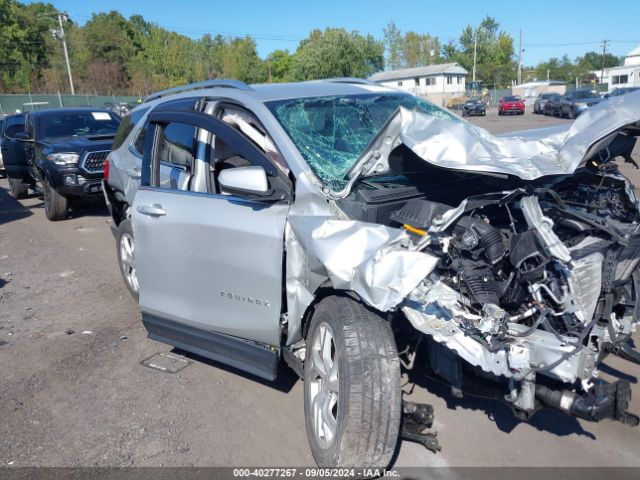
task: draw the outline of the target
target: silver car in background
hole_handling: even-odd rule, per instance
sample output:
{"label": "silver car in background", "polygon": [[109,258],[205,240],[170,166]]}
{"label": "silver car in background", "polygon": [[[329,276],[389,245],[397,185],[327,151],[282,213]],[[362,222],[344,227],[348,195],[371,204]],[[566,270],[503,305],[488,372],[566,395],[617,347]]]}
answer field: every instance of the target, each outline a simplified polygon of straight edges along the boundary
{"label": "silver car in background", "polygon": [[537,114],[541,114],[544,113],[546,103],[557,94],[554,92],[547,92],[545,93],[540,93],[537,97],[534,103],[533,112]]}
{"label": "silver car in background", "polygon": [[321,466],[382,467],[390,464],[399,436],[438,450],[437,440],[424,430],[434,421],[431,407],[402,401],[401,370],[411,377],[425,370],[450,384],[455,395],[481,393],[507,402],[523,421],[545,406],[590,421],[612,419],[636,426],[639,418],[627,411],[631,393],[629,381],[606,382],[597,378],[597,367],[610,352],[638,362],[638,354],[629,342],[638,324],[640,277],[640,207],[633,188],[611,160],[631,153],[640,119],[640,94],[630,94],[590,109],[570,126],[495,136],[422,99],[363,80],[337,79],[291,84],[253,85],[220,80],[155,93],[123,120],[109,157],[104,192],[116,225],[118,259],[127,285],[139,302],[143,323],[151,338],[273,381],[281,359],[303,378],[306,432],[314,459]]}

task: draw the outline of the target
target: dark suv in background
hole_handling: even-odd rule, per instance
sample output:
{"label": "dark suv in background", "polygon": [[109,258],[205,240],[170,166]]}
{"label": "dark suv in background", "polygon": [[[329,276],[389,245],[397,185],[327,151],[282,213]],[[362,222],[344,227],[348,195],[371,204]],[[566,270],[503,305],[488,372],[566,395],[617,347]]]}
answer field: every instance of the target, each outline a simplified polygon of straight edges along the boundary
{"label": "dark suv in background", "polygon": [[590,89],[577,89],[567,92],[562,98],[559,107],[559,116],[574,119],[584,111],[589,108],[600,103],[603,99],[598,93]]}
{"label": "dark suv in background", "polygon": [[120,117],[114,113],[104,109],[80,108],[68,108],[35,111],[26,113],[24,117],[26,131],[16,134],[15,138],[24,144],[24,158],[20,161],[20,152],[16,148],[16,161],[19,165],[19,175],[13,177],[15,181],[24,183],[15,190],[24,194],[24,184],[41,185],[44,199],[46,217],[51,220],[60,220],[65,218],[69,204],[82,199],[101,198],[103,171],[103,163],[109,151],[116,131],[120,123]]}

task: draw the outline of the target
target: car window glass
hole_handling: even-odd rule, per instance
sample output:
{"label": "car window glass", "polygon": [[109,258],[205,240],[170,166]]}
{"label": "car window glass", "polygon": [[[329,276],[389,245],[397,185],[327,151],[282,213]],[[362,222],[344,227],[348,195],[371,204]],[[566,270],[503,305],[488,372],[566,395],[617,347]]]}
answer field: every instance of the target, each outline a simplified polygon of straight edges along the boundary
{"label": "car window glass", "polygon": [[112,150],[119,148],[124,142],[131,132],[135,126],[137,124],[147,111],[149,109],[142,109],[133,112],[125,116],[122,120],[114,138],[112,146]]}
{"label": "car window glass", "polygon": [[24,119],[21,118],[17,119],[9,119],[5,121],[5,129],[3,135],[8,138],[13,139],[17,133],[24,132],[25,130],[24,123]]}
{"label": "car window glass", "polygon": [[160,162],[170,163],[187,167],[191,167],[194,156],[194,145],[195,133],[196,127],[180,123],[170,123],[165,127],[159,140],[159,151],[158,153]]}
{"label": "car window glass", "polygon": [[147,129],[147,123],[145,123],[145,125],[139,131],[133,144],[134,149],[141,155],[145,154],[144,153],[144,148]]}
{"label": "car window glass", "polygon": [[261,150],[283,173],[288,174],[289,168],[284,158],[279,152],[271,138],[255,117],[250,113],[239,107],[225,107],[216,114],[220,119],[238,131],[248,140]]}
{"label": "car window glass", "polygon": [[120,123],[120,119],[114,113],[98,110],[87,110],[72,112],[60,111],[39,115],[39,120],[38,135],[44,138],[51,138],[87,136],[113,136],[116,132]]}

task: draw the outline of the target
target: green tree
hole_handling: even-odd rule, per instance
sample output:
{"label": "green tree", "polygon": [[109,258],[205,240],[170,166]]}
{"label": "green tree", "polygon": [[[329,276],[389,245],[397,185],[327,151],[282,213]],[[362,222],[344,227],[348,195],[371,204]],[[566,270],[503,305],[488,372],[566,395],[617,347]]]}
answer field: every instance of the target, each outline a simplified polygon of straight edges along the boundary
{"label": "green tree", "polygon": [[384,30],[384,42],[387,54],[386,63],[391,69],[409,68],[437,63],[441,61],[440,51],[441,47],[439,39],[428,34],[421,34],[416,32],[410,31],[403,34],[397,27],[394,22],[390,22]]}
{"label": "green tree", "polygon": [[291,72],[292,80],[305,80],[338,77],[358,77],[365,78],[384,68],[384,44],[374,39],[371,35],[363,36],[356,32],[348,32],[341,28],[328,28],[323,31],[313,29],[308,38],[301,41],[295,53]]}
{"label": "green tree", "polygon": [[234,38],[227,42],[221,53],[221,75],[225,78],[231,78],[241,80],[250,83],[259,83],[267,81],[267,70],[265,64],[258,56],[255,41],[249,36],[244,38]]}
{"label": "green tree", "polygon": [[56,10],[52,5],[39,2],[26,6],[14,0],[0,0],[0,90],[12,92],[24,91],[30,88],[32,84],[37,85],[41,78],[42,69],[48,67],[48,60],[51,54],[51,44],[48,40],[53,23],[52,18],[45,16]]}
{"label": "green tree", "polygon": [[516,75],[516,64],[514,57],[513,38],[506,33],[499,30],[499,24],[494,18],[486,16],[476,29],[470,25],[464,28],[459,38],[457,45],[451,42],[442,49],[443,55],[447,61],[460,63],[464,67],[471,72],[473,67],[473,52],[477,34],[476,61],[476,78],[481,81],[487,86],[496,84],[507,85]]}
{"label": "green tree", "polygon": [[391,20],[383,30],[384,36],[384,42],[387,55],[386,56],[386,65],[393,70],[398,69],[403,67],[402,58],[402,46],[403,40],[401,32],[393,21]]}
{"label": "green tree", "polygon": [[293,57],[288,50],[275,50],[269,54],[266,60],[268,75],[269,76],[268,80],[272,82],[283,82],[290,81],[291,77],[290,74],[293,62]]}

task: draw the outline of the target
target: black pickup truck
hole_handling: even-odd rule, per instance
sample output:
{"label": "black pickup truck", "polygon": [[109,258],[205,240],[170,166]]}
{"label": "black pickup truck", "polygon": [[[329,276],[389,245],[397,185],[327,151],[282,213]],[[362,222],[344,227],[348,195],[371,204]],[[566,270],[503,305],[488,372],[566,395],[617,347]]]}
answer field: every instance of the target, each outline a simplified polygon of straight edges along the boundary
{"label": "black pickup truck", "polygon": [[60,220],[65,218],[68,206],[75,201],[94,198],[101,199],[101,181],[103,177],[103,163],[110,150],[111,144],[121,119],[114,113],[104,109],[84,108],[63,108],[34,111],[24,114],[25,130],[15,135],[15,139],[24,145],[24,150],[14,149],[16,157],[9,162],[17,164],[8,175],[12,182],[12,193],[25,194],[27,186],[36,190],[40,185],[44,198],[45,212],[48,220]]}

